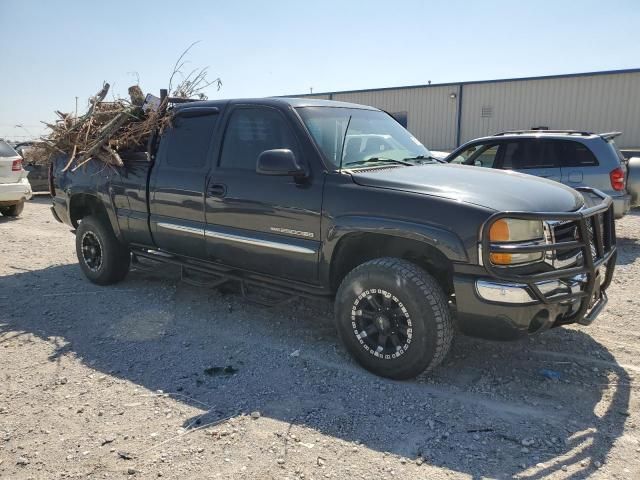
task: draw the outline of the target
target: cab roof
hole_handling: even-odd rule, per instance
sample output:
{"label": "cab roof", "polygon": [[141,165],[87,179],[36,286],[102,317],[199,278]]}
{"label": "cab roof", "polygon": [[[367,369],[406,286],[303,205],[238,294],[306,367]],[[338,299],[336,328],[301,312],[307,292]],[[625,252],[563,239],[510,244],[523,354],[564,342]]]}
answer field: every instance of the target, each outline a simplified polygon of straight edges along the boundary
{"label": "cab roof", "polygon": [[290,106],[295,108],[300,107],[321,107],[348,108],[368,110],[380,110],[370,106],[338,101],[306,98],[280,97],[267,97],[265,98],[256,98],[196,101],[178,104],[174,106],[176,110],[193,107],[214,107],[221,108],[231,104],[244,104],[274,106]]}

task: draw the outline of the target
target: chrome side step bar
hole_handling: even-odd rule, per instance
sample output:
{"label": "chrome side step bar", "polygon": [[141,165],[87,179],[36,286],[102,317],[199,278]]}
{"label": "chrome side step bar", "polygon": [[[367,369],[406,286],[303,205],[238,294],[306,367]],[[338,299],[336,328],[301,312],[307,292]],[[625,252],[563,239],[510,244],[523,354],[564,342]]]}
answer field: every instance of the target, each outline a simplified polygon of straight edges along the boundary
{"label": "chrome side step bar", "polygon": [[[288,282],[249,272],[206,263],[204,264],[186,261],[175,255],[159,250],[151,250],[140,248],[134,248],[132,252],[136,268],[140,268],[139,257],[163,263],[175,264],[181,268],[181,280],[190,285],[207,288],[216,288],[231,282],[238,282],[240,289],[240,294],[250,302],[264,306],[277,306],[288,302],[298,297],[313,298],[329,298],[332,294],[321,287],[315,287],[311,285],[301,285],[294,281]],[[248,290],[249,286],[272,291],[285,296],[285,298],[269,301],[262,300]],[[189,271],[213,277],[211,281],[200,281],[189,275]],[[142,265],[141,270],[150,270],[147,266]]]}

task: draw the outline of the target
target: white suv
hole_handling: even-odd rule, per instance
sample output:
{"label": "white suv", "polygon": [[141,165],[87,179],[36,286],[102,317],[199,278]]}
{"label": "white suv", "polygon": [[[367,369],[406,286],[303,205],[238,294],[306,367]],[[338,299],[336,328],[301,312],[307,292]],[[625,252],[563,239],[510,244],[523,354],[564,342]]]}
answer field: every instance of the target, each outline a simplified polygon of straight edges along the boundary
{"label": "white suv", "polygon": [[27,178],[28,172],[22,168],[22,158],[9,144],[0,139],[0,213],[5,216],[9,216],[14,217],[20,215],[24,207],[24,202],[32,197],[32,190],[29,182]]}

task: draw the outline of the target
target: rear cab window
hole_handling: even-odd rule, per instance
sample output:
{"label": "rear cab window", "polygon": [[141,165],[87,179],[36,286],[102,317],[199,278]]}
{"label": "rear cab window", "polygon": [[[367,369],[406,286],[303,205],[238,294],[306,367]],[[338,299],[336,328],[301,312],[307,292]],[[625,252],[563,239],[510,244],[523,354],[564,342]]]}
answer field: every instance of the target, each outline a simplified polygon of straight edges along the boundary
{"label": "rear cab window", "polygon": [[190,170],[202,170],[207,164],[208,153],[213,137],[215,128],[219,115],[215,114],[209,114],[200,116],[186,117],[177,116],[173,121],[173,125],[163,134],[165,166],[172,168]]}

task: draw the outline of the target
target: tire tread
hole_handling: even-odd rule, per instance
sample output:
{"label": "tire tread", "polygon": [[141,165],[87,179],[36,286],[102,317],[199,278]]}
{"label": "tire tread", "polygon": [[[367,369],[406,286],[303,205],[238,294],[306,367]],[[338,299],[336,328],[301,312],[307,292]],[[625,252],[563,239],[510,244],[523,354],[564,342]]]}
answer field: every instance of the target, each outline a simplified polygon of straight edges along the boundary
{"label": "tire tread", "polygon": [[[100,216],[92,215],[82,219],[76,233],[76,248],[78,260],[83,271],[89,280],[100,285],[107,285],[116,283],[124,279],[128,272],[130,267],[130,250],[118,240],[109,225]],[[102,241],[106,256],[104,269],[96,275],[87,269],[81,256],[81,251],[80,240],[83,233],[89,228],[99,235]]]}
{"label": "tire tread", "polygon": [[[432,370],[444,360],[450,348],[454,332],[453,323],[445,294],[437,281],[427,272],[417,265],[407,260],[393,257],[381,257],[361,264],[355,268],[343,279],[337,292],[339,292],[365,271],[374,268],[381,268],[393,272],[417,286],[423,297],[432,309],[435,325],[436,334],[435,343],[435,351],[430,361],[424,368],[419,368],[423,372],[428,372]],[[416,375],[412,373],[406,376],[398,374],[397,378],[405,378]],[[412,366],[406,369],[413,371],[416,367]]]}
{"label": "tire tread", "polygon": [[12,217],[16,217],[20,216],[23,211],[25,202],[26,201],[22,200],[21,201],[13,205],[8,206],[0,207],[0,212],[5,216]]}

